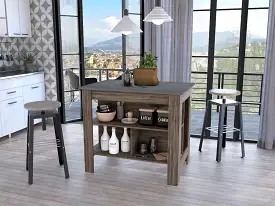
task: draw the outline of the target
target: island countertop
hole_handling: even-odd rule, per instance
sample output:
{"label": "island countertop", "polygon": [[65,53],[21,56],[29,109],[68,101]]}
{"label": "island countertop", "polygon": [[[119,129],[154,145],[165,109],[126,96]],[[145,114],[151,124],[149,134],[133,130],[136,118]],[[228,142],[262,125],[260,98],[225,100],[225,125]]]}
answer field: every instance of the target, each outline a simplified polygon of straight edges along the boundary
{"label": "island countertop", "polygon": [[191,90],[194,85],[193,83],[181,83],[165,82],[161,82],[156,86],[136,86],[126,87],[124,86],[122,81],[120,80],[106,80],[108,81],[104,81],[88,85],[81,87],[81,90],[88,90],[102,92],[111,92],[132,93],[156,94],[169,95],[181,95]]}
{"label": "island countertop", "polygon": [[[118,80],[109,80],[92,84],[81,87],[83,97],[82,104],[83,108],[84,146],[85,172],[94,173],[94,155],[110,156],[120,158],[132,159],[145,161],[162,162],[151,158],[141,158],[135,155],[138,147],[137,143],[140,141],[148,142],[152,136],[157,135],[159,152],[167,152],[167,161],[164,162],[167,164],[167,184],[175,186],[179,184],[180,176],[180,169],[188,163],[190,155],[190,137],[191,97],[194,84],[190,83],[183,83],[161,82],[156,86],[137,86],[125,87],[122,81]],[[124,102],[124,111],[132,111],[137,118],[139,114],[138,109],[150,104],[155,105],[168,107],[168,128],[164,129],[157,126],[144,126],[136,124],[129,127],[131,141],[131,153],[112,155],[108,153],[100,150],[100,142],[97,146],[93,144],[93,125],[99,126],[98,135],[101,136],[103,126],[121,128],[126,127],[121,121],[115,120],[107,123],[99,122],[97,118],[93,119],[93,99],[98,100],[98,104],[112,104],[113,107],[119,102]],[[122,129],[115,132],[122,137]]]}

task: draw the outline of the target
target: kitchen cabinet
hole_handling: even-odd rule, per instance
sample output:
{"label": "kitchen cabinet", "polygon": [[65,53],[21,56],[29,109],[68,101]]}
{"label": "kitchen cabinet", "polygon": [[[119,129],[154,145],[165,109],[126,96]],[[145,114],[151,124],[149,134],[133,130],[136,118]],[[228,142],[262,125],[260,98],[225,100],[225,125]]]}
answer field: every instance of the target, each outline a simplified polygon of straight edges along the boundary
{"label": "kitchen cabinet", "polygon": [[[23,129],[27,127],[28,111],[24,109],[24,104],[29,102],[36,101],[45,101],[45,96],[44,73],[42,72],[37,73],[28,74],[25,76],[16,76],[0,78],[0,137],[2,137]],[[35,123],[42,121],[40,120],[36,120]]]}
{"label": "kitchen cabinet", "polygon": [[23,37],[31,37],[31,26],[30,9],[30,5],[29,0],[19,0],[19,20],[21,35]]}
{"label": "kitchen cabinet", "polygon": [[0,18],[6,18],[6,12],[5,7],[6,9],[5,4],[5,0],[0,0]]}
{"label": "kitchen cabinet", "polygon": [[8,35],[7,28],[6,19],[0,19],[0,37],[7,37]]}
{"label": "kitchen cabinet", "polygon": [[6,4],[7,19],[8,35],[10,37],[31,37],[31,29],[30,8],[30,4],[29,0],[9,0],[5,2],[7,3]]}
{"label": "kitchen cabinet", "polygon": [[[23,88],[24,104],[31,102],[38,101],[44,101],[45,99],[45,87],[44,83],[37,83],[39,84],[35,84],[24,86]],[[24,113],[25,119],[25,125],[27,128],[28,113],[27,109],[26,111],[25,109],[25,115]],[[40,120],[42,119],[35,119],[34,122],[36,124],[42,121]]]}
{"label": "kitchen cabinet", "polygon": [[17,98],[16,98],[8,100],[1,102],[1,118],[2,132],[2,136],[5,136],[9,134],[13,133],[22,129],[25,127],[25,121],[24,110],[21,108],[24,108],[23,97],[19,97]]}

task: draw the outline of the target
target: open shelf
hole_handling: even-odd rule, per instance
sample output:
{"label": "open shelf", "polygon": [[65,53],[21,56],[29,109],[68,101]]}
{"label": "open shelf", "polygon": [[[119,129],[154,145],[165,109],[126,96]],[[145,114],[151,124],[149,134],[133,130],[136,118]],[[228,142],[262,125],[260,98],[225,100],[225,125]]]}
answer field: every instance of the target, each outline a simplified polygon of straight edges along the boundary
{"label": "open shelf", "polygon": [[106,126],[113,127],[119,127],[121,128],[126,127],[132,129],[147,130],[151,131],[168,132],[168,128],[156,126],[151,126],[141,125],[137,123],[135,124],[125,124],[120,121],[116,120],[109,122],[101,122],[96,118],[93,119],[93,124],[96,125]]}
{"label": "open shelf", "polygon": [[102,151],[97,144],[95,147],[94,145],[94,155],[105,156],[119,158],[128,159],[144,161],[153,162],[158,163],[167,164],[167,160],[156,160],[153,154],[148,154],[143,156],[139,154],[134,155],[136,156],[131,156],[130,151],[129,153],[125,153],[121,152],[119,154],[113,155],[111,154],[107,151]]}

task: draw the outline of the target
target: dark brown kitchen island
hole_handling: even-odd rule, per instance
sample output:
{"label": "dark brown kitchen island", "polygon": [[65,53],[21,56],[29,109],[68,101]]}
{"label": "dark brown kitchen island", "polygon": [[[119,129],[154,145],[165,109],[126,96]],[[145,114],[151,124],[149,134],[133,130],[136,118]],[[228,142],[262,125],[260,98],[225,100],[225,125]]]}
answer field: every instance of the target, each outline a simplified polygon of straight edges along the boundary
{"label": "dark brown kitchen island", "polygon": [[[111,80],[101,82],[85,86],[81,88],[83,96],[83,105],[84,145],[85,167],[85,172],[94,173],[94,155],[101,155],[121,158],[141,160],[167,164],[167,184],[177,186],[180,179],[180,168],[188,163],[190,151],[190,134],[189,129],[191,112],[190,114],[192,87],[195,85],[191,83],[180,83],[160,82],[158,86],[150,87],[141,87],[137,86],[129,87],[124,87],[121,81]],[[125,110],[132,110],[137,117],[138,112],[137,108],[146,105],[154,105],[167,106],[169,111],[168,118],[168,128],[153,126],[146,126],[138,124],[126,125],[117,120],[108,123],[100,122],[95,118],[93,120],[92,100],[94,99],[101,103],[109,103],[116,104],[116,102],[125,102],[124,106]],[[93,145],[93,125],[99,125],[99,133],[102,133],[102,126],[117,127],[119,134],[121,128],[126,127],[130,129],[131,147],[131,152],[127,153],[120,153],[116,155],[110,155],[108,152],[104,152],[99,149],[99,145]],[[137,142],[147,142],[151,136],[154,136],[158,142],[159,151],[168,153],[167,161],[153,159],[151,156],[147,158],[136,156]]]}

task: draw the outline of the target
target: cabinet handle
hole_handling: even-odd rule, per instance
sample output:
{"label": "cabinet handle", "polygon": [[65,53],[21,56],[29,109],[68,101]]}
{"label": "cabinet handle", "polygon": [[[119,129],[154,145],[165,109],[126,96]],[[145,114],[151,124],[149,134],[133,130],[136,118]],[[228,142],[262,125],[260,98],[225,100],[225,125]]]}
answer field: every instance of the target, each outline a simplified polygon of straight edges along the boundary
{"label": "cabinet handle", "polygon": [[22,34],[23,35],[30,35],[28,34],[24,34],[26,33]]}
{"label": "cabinet handle", "polygon": [[21,35],[18,33],[12,33],[15,35]]}
{"label": "cabinet handle", "polygon": [[16,104],[18,102],[16,101],[8,103],[9,105]]}
{"label": "cabinet handle", "polygon": [[39,86],[35,86],[30,88],[35,89],[39,88]]}
{"label": "cabinet handle", "polygon": [[17,92],[15,91],[11,91],[13,92],[7,92],[7,94],[13,94]]}

